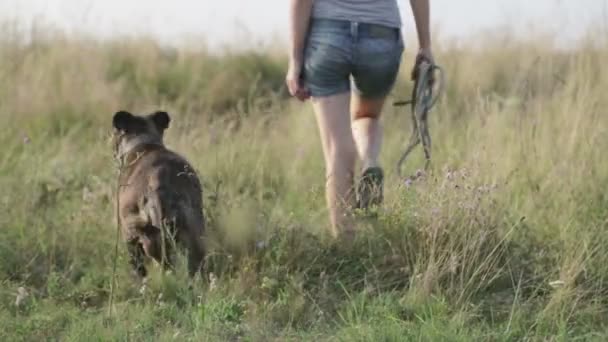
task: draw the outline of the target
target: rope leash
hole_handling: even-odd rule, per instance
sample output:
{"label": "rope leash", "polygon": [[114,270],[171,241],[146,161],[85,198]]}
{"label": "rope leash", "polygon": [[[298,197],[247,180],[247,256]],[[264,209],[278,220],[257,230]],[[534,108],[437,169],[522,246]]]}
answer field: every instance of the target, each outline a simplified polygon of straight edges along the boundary
{"label": "rope leash", "polygon": [[120,216],[119,212],[120,208],[120,204],[119,197],[120,199],[121,179],[124,164],[121,157],[117,159],[115,155],[115,160],[117,160],[119,173],[117,183],[116,182],[115,221],[116,227],[115,242],[113,260],[113,266],[111,278],[111,282],[109,299],[108,314],[108,319],[111,319],[112,315],[112,310],[116,281],[116,274],[117,264],[118,250],[120,235]]}
{"label": "rope leash", "polygon": [[121,155],[117,153],[114,157],[118,165],[118,179],[116,184],[115,221],[116,227],[115,242],[113,260],[113,266],[111,278],[108,313],[108,320],[111,319],[114,294],[116,285],[116,275],[118,251],[120,240],[120,233],[121,229],[120,222],[120,191],[123,186],[128,186],[128,184],[122,184],[121,181],[122,175],[126,165],[127,167],[134,164],[136,162],[142,157],[142,153],[137,153],[134,160],[127,164],[123,159],[125,155],[124,153]]}
{"label": "rope leash", "polygon": [[425,166],[425,171],[430,166],[431,154],[431,137],[429,132],[428,119],[428,114],[433,107],[437,102],[444,89],[445,79],[443,69],[437,65],[423,60],[418,66],[417,76],[414,82],[414,86],[412,92],[412,96],[410,100],[394,102],[393,105],[397,107],[411,105],[412,134],[411,134],[408,145],[397,163],[397,172],[401,177],[404,162],[408,156],[416,146],[422,142],[425,157],[426,161]]}
{"label": "rope leash", "polygon": [[114,294],[116,282],[115,283],[116,276],[117,262],[118,252],[118,248],[120,236],[120,229],[119,206],[119,194],[121,185],[120,182],[120,176],[117,183],[116,192],[116,227],[115,242],[113,260],[113,266],[111,278],[111,283],[109,299],[108,318],[110,319],[112,315],[112,310]]}

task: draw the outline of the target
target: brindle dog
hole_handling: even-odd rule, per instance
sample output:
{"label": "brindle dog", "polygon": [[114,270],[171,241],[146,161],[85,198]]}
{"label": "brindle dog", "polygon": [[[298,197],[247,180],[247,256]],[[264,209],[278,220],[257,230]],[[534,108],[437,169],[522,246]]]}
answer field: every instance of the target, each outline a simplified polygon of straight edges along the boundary
{"label": "brindle dog", "polygon": [[188,269],[191,277],[202,270],[205,252],[202,237],[205,226],[202,204],[202,189],[198,176],[190,164],[181,156],[165,147],[163,143],[163,132],[169,127],[170,117],[166,112],[156,112],[152,114],[139,116],[125,111],[118,111],[113,118],[114,132],[113,136],[114,154],[120,165],[118,200],[118,221],[129,252],[130,263],[137,275],[142,279],[146,277],[145,256],[155,259],[165,269],[172,266],[171,257],[175,245],[185,248],[188,261]]}

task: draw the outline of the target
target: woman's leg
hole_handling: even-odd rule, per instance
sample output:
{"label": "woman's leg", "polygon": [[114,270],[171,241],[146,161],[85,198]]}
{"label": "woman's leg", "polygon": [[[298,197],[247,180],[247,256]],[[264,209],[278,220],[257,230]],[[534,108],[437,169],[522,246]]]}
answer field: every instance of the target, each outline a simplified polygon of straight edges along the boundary
{"label": "woman's leg", "polygon": [[352,129],[354,140],[356,144],[359,157],[362,163],[362,170],[379,166],[378,160],[383,138],[383,132],[380,117],[385,99],[384,97],[376,99],[366,99],[354,93],[351,100],[351,107]]}
{"label": "woman's leg", "polygon": [[349,210],[355,205],[354,182],[354,169],[357,156],[357,150],[353,138],[349,111],[350,99],[350,93],[346,92],[331,96],[312,98],[313,106],[319,128],[325,160],[326,172],[326,195],[333,235],[337,237],[343,234],[350,236],[354,233],[353,223],[349,215]]}
{"label": "woman's leg", "polygon": [[353,67],[352,78],[354,94],[351,103],[351,109],[353,134],[361,161],[363,169],[357,190],[358,194],[358,207],[363,209],[380,204],[383,200],[383,189],[384,173],[378,162],[383,137],[380,116],[386,97],[393,88],[399,69],[403,48],[400,29],[375,26],[373,30],[363,30],[363,34],[357,42],[355,63]]}
{"label": "woman's leg", "polygon": [[380,117],[385,98],[384,96],[372,99],[365,98],[360,95],[355,93],[352,97],[351,104],[352,133],[356,145],[359,158],[362,163],[362,177],[359,184],[358,191],[359,198],[358,199],[357,207],[362,208],[367,208],[372,205],[379,205],[383,199],[383,171],[379,164],[378,160],[381,148],[383,137],[383,131]]}

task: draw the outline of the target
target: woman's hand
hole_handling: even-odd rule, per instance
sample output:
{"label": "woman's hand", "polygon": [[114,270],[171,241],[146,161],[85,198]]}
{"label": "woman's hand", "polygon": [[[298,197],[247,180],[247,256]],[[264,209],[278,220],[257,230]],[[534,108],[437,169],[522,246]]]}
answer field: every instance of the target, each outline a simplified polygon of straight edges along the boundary
{"label": "woman's hand", "polygon": [[[434,64],[434,58],[430,48],[421,48],[418,52],[417,57],[416,55],[415,63],[411,72],[411,78],[412,80],[416,80],[418,76],[418,74],[419,68],[421,63],[427,63],[430,65]],[[430,81],[433,82],[432,78]]]}
{"label": "woman's hand", "polygon": [[303,67],[302,61],[292,58],[290,60],[288,69],[286,77],[286,83],[290,94],[295,97],[301,101],[304,101],[310,98],[310,94],[308,90],[303,84],[301,75]]}

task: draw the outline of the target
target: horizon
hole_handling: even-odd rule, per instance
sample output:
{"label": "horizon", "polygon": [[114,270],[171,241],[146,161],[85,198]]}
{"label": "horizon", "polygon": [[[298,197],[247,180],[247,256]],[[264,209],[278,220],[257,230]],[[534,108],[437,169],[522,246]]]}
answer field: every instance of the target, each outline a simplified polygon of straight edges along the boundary
{"label": "horizon", "polygon": [[[37,25],[49,25],[69,34],[85,33],[101,38],[145,35],[170,45],[178,44],[188,39],[200,40],[210,47],[231,46],[252,46],[270,42],[286,42],[288,0],[267,0],[263,2],[241,2],[237,0],[225,0],[221,2],[198,0],[175,0],[169,3],[161,0],[150,0],[143,7],[134,0],[81,1],[75,0],[7,0],[0,2],[0,21],[12,21],[27,29]],[[505,31],[521,36],[532,30],[552,34],[558,44],[568,44],[579,39],[591,28],[599,27],[608,32],[608,0],[582,0],[577,2],[558,0],[538,0],[534,2],[489,0],[482,2],[471,0],[463,0],[456,3],[449,0],[432,0],[431,7],[433,34],[449,41],[470,39],[480,32]],[[411,38],[416,33],[408,1],[398,0],[403,21],[404,36]]]}

